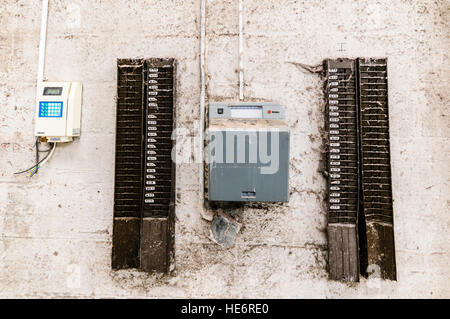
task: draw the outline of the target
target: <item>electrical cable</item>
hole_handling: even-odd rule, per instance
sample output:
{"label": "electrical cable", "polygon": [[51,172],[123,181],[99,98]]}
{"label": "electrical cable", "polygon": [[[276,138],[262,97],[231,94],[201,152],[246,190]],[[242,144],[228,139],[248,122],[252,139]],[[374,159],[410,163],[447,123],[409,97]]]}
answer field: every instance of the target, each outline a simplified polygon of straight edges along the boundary
{"label": "electrical cable", "polygon": [[[43,150],[38,149],[39,152],[47,152],[51,151],[52,148],[51,147],[47,148],[49,149]],[[35,147],[37,147],[39,143],[40,142],[41,142],[37,136],[36,141],[38,143],[35,143]],[[46,142],[47,144],[49,143],[47,142]]]}
{"label": "electrical cable", "polygon": [[28,176],[31,177],[36,173],[40,166],[38,164],[30,173]]}
{"label": "electrical cable", "polygon": [[40,142],[38,138],[36,138],[36,145],[35,143],[36,151],[36,165],[34,169],[29,173],[28,177],[30,177],[30,178],[35,174],[37,174],[40,167],[39,162],[39,152],[46,152],[48,153],[52,148],[47,149],[49,150],[39,150],[39,146]]}
{"label": "electrical cable", "polygon": [[39,167],[43,165],[53,154],[56,148],[56,143],[52,143],[52,147],[50,151],[46,156],[33,166],[25,170],[19,172],[13,173],[16,174],[20,174],[25,173],[29,171],[34,169],[39,166]]}
{"label": "electrical cable", "polygon": [[43,150],[38,148],[38,152],[41,153],[47,153],[51,151],[52,147],[48,147],[50,148]]}
{"label": "electrical cable", "polygon": [[53,143],[53,146],[51,150],[40,164],[39,166],[41,166],[45,164],[45,162],[46,162],[51,158],[55,151],[57,143]]}
{"label": "electrical cable", "polygon": [[39,169],[38,164],[40,159],[39,152],[39,139],[37,136],[36,138],[35,146],[36,150],[36,169],[34,171],[36,174],[38,171],[38,167]]}

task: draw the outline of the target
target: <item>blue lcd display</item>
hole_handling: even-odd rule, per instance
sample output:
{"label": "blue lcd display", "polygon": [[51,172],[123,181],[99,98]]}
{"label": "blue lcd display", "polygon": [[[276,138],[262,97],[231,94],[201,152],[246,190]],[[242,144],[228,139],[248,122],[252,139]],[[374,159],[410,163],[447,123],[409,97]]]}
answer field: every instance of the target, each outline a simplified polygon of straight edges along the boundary
{"label": "blue lcd display", "polygon": [[39,102],[39,117],[62,117],[63,102]]}

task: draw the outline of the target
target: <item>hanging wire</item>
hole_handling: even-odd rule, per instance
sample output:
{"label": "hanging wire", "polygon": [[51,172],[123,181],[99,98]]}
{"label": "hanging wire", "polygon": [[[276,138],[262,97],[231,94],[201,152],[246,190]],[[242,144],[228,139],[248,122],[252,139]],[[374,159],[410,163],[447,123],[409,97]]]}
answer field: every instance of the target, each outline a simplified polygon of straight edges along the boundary
{"label": "hanging wire", "polygon": [[31,177],[35,174],[36,174],[38,169],[39,169],[39,165],[37,165],[30,173],[28,176]]}
{"label": "hanging wire", "polygon": [[56,148],[56,143],[51,143],[52,145],[50,150],[45,157],[37,162],[36,164],[29,168],[25,170],[19,172],[13,173],[16,174],[20,174],[28,172],[31,170],[30,177],[34,175],[39,167],[41,167],[44,163],[50,159],[54,152]]}
{"label": "hanging wire", "polygon": [[40,156],[39,155],[39,139],[37,136],[36,138],[35,146],[36,150],[36,167],[33,171],[36,173],[38,172],[38,167],[39,169],[38,165]]}

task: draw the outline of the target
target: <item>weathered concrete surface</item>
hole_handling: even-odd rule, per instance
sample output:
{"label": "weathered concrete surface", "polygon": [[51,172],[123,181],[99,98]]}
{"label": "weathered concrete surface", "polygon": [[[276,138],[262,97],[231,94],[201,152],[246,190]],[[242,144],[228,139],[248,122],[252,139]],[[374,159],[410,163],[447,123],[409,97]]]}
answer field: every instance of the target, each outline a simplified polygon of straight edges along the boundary
{"label": "weathered concrete surface", "polygon": [[[243,215],[243,225],[232,249],[226,250],[208,240],[210,223],[201,219],[198,197],[199,164],[180,164],[177,170],[176,271],[173,276],[150,275],[133,271],[111,271],[111,253],[116,75],[116,57],[175,57],[178,61],[177,102],[178,126],[192,130],[198,121],[200,88],[199,59],[200,0],[119,1],[83,0],[50,1],[46,74],[50,81],[83,81],[82,137],[72,143],[58,147],[54,156],[32,180],[11,174],[33,162],[33,126],[40,18],[40,2],[4,0],[0,5],[0,287],[0,297],[319,297],[450,297],[449,240],[449,98],[448,53],[450,48],[448,35],[450,7],[446,1],[360,1],[346,0],[324,1],[294,1],[244,0],[244,73],[246,98],[281,102],[286,106],[292,137],[290,183],[291,195],[289,204],[250,207]],[[326,213],[324,203],[325,179],[320,175],[323,114],[322,80],[318,76],[305,73],[288,62],[319,64],[325,57],[387,56],[389,60],[390,113],[395,231],[398,282],[367,280],[351,284],[329,281],[327,273]],[[207,90],[209,101],[238,99],[238,28],[237,1],[208,0],[207,9]]]}

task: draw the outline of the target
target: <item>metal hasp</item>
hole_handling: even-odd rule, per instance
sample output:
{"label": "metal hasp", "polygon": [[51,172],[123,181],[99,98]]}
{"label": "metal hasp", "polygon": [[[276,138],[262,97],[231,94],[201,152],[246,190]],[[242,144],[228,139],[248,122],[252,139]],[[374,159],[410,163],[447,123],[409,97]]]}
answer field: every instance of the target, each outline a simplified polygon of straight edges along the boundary
{"label": "metal hasp", "polygon": [[328,214],[329,266],[330,278],[335,280],[358,281],[360,272],[364,277],[369,275],[386,279],[396,280],[395,250],[394,245],[392,193],[389,136],[387,74],[387,60],[370,58],[342,59],[325,60],[324,67],[326,79],[325,89],[326,105],[326,129],[328,133],[327,158],[328,184]]}
{"label": "metal hasp", "polygon": [[112,260],[112,269],[137,268],[149,272],[167,272],[171,270],[174,263],[175,184],[175,165],[171,157],[171,151],[175,142],[172,138],[172,132],[175,127],[175,84],[176,64],[174,59],[119,59],[117,63],[118,71],[118,82],[115,167],[114,213]]}
{"label": "metal hasp", "polygon": [[285,112],[283,107],[277,103],[257,102],[217,102],[209,104],[208,151],[208,201],[229,202],[289,202],[289,164],[290,130],[285,121]]}

